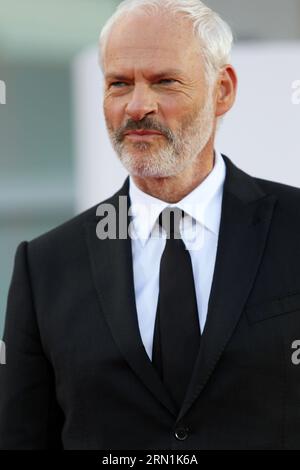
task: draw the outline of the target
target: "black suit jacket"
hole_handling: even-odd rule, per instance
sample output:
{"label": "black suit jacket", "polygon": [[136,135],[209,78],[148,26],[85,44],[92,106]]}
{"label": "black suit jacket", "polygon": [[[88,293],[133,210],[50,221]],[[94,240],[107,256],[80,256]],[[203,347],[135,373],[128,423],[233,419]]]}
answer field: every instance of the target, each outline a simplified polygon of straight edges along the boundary
{"label": "black suit jacket", "polygon": [[[292,360],[294,340],[300,340],[300,189],[252,177],[239,169],[224,155],[227,170],[224,191],[217,255],[206,324],[198,356],[188,389],[180,410],[176,408],[147,355],[140,336],[135,303],[130,239],[113,239],[99,240],[96,235],[97,216],[96,206],[49,232],[29,242],[23,242],[18,246],[8,301],[4,337],[6,344],[7,364],[0,367],[0,447],[4,449],[41,449],[62,447],[66,449],[179,449],[300,449],[300,366]],[[106,202],[114,205],[118,213],[120,195],[128,196],[128,177],[122,188]]]}

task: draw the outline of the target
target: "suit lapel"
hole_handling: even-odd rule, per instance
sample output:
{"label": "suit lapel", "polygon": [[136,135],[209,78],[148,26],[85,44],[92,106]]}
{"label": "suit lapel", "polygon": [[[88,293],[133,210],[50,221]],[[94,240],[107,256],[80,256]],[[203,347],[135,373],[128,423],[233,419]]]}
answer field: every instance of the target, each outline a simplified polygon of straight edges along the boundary
{"label": "suit lapel", "polygon": [[[99,240],[96,235],[96,225],[99,221],[99,217],[93,217],[85,226],[88,246],[94,281],[103,312],[114,339],[121,352],[133,370],[151,392],[175,417],[178,413],[171,397],[163,385],[145,350],[140,334],[137,317],[135,298],[131,246],[131,241],[130,237],[122,238]],[[100,204],[111,204],[116,210],[117,215],[119,215],[119,197],[128,198],[129,178],[127,178],[121,190],[112,197]],[[123,204],[122,208],[126,226],[130,223],[127,209],[125,214]],[[118,219],[117,224],[117,235],[120,227]]]}
{"label": "suit lapel", "polygon": [[200,394],[214,370],[237,324],[253,284],[263,253],[269,229],[276,197],[264,194],[251,177],[237,168],[227,157],[223,155],[226,165],[226,176],[224,187],[220,228],[217,253],[213,280],[209,302],[207,319],[202,338],[201,345],[190,383],[181,409],[177,418],[177,422],[185,415]]}

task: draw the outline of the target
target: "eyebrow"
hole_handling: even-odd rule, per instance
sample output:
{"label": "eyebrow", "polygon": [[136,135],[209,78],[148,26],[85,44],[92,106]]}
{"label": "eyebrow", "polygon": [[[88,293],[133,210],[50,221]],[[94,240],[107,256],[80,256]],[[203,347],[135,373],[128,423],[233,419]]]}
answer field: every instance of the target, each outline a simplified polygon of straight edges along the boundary
{"label": "eyebrow", "polygon": [[[150,73],[149,76],[152,79],[157,79],[168,76],[172,75],[173,76],[178,76],[182,74],[182,71],[178,69],[167,69],[167,70],[155,73]],[[128,76],[112,72],[109,73],[105,75],[105,79],[108,80],[113,79],[122,81],[123,80],[128,80]]]}

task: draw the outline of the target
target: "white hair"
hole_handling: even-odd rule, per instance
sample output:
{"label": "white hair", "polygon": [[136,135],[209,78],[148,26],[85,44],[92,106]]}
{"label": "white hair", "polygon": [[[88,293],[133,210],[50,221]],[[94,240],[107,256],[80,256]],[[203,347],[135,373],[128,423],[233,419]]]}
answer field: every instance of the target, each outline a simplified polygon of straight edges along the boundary
{"label": "white hair", "polygon": [[201,0],[124,0],[118,6],[114,14],[108,19],[101,32],[99,39],[99,63],[103,72],[103,61],[107,40],[112,27],[121,17],[127,15],[134,10],[143,10],[149,13],[161,13],[163,8],[169,14],[176,14],[181,13],[192,21],[193,28],[193,32],[198,39],[201,52],[205,62],[205,69],[207,81],[211,84],[215,79],[221,67],[230,62],[230,57],[233,40],[233,35],[230,27],[218,14],[208,7]]}

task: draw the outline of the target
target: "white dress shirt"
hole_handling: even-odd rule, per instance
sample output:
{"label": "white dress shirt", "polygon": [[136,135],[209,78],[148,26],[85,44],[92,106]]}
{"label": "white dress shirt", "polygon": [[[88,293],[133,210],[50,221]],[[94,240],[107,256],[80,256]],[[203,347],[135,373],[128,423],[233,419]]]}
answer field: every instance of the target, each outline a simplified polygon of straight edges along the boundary
{"label": "white dress shirt", "polygon": [[130,176],[129,181],[129,191],[132,218],[131,229],[131,238],[133,262],[134,286],[139,328],[142,341],[148,356],[152,361],[152,352],[154,328],[158,299],[159,287],[159,275],[160,261],[166,242],[166,233],[160,227],[157,220],[161,211],[168,207],[179,207],[187,214],[180,226],[180,231],[182,239],[191,256],[200,326],[202,333],[206,322],[208,304],[214,271],[218,240],[223,192],[226,169],[225,163],[220,153],[215,150],[214,168],[201,184],[176,204],[170,204],[147,194],[138,188]]}

